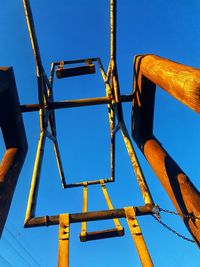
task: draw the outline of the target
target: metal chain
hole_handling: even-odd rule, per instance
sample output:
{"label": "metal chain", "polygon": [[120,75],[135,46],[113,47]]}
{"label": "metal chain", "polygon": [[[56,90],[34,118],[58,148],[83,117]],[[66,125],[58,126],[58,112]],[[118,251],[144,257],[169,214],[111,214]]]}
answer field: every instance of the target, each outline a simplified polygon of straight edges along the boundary
{"label": "metal chain", "polygon": [[[156,215],[152,214],[152,215],[154,218],[156,220],[163,226],[170,231],[179,237],[189,242],[195,243],[195,241],[184,236],[173,229],[160,220]],[[179,214],[174,214],[177,215]]]}
{"label": "metal chain", "polygon": [[189,218],[195,220],[200,220],[200,217],[199,216],[195,216],[191,214],[184,214],[173,211],[172,211],[165,209],[161,208],[158,206],[157,205],[157,209],[160,211],[171,214],[183,217],[184,218]]}
{"label": "metal chain", "polygon": [[154,210],[154,214],[152,215],[154,218],[156,220],[167,229],[179,237],[185,240],[190,242],[195,243],[195,241],[184,236],[173,229],[163,222],[161,220],[160,212],[164,212],[170,214],[183,217],[184,218],[189,218],[195,220],[200,220],[200,217],[195,216],[190,214],[183,214],[173,211],[172,211],[165,209],[161,208],[157,205],[155,205]]}

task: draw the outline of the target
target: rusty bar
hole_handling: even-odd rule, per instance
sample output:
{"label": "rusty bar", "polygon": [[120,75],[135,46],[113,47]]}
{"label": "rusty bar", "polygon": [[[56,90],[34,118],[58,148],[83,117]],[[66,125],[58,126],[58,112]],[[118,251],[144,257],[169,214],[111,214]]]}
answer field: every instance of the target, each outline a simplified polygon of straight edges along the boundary
{"label": "rusty bar", "polygon": [[56,158],[56,160],[57,164],[60,177],[63,189],[64,188],[66,188],[66,182],[63,166],[62,164],[60,152],[57,140],[57,137],[56,140],[54,142],[54,150]]}
{"label": "rusty bar", "polygon": [[184,104],[198,113],[200,113],[199,96],[200,98],[200,69],[198,69],[187,66],[153,55],[143,55],[141,56],[137,56],[137,60],[140,60],[139,69],[140,75],[143,75],[155,84],[156,84],[167,92],[175,98]]}
{"label": "rusty bar", "polygon": [[[49,121],[52,134],[55,138],[54,145],[54,150],[56,158],[58,169],[62,185],[63,188],[65,188],[66,182],[64,171],[61,158],[60,152],[57,139],[56,126],[55,113],[54,109],[51,109],[50,112],[49,117]],[[50,73],[50,75],[49,80],[45,75],[46,82],[48,86],[49,94],[49,101],[51,104],[54,100],[53,93],[53,83],[55,66],[54,63],[52,63]]]}
{"label": "rusty bar", "polygon": [[[94,105],[98,105],[111,103],[111,99],[108,97],[101,97],[97,98],[90,98],[74,100],[69,100],[57,102],[50,102],[46,107],[51,110],[52,109],[70,108],[77,107]],[[32,112],[37,111],[40,109],[40,105],[38,104],[27,104],[25,105],[21,105],[20,108],[21,112]],[[120,102],[130,102],[133,100],[133,96],[131,95],[121,95],[120,100]]]}
{"label": "rusty bar", "polygon": [[34,22],[31,9],[30,2],[29,0],[23,0],[24,7],[25,13],[26,18],[29,32],[30,36],[30,38],[33,50],[37,66],[38,65],[41,69],[42,65],[41,58],[40,54],[39,47],[38,43],[35,29]]}
{"label": "rusty bar", "polygon": [[[102,179],[98,180],[96,180],[86,181],[69,184],[67,184],[66,183],[65,188],[70,188],[84,186],[86,182],[88,186],[89,185],[95,185],[100,184]],[[113,178],[111,178],[113,177],[104,179],[102,180],[106,183],[111,182],[113,182]]]}
{"label": "rusty bar", "polygon": [[69,214],[61,214],[59,217],[59,225],[60,223],[59,232],[59,240],[58,257],[58,267],[69,267],[69,243],[70,231]]}
{"label": "rusty bar", "polygon": [[[187,176],[170,156],[163,148],[156,138],[152,137],[144,143],[142,145],[143,149],[142,150],[146,158],[168,194],[179,214],[192,215],[200,218],[200,193],[195,187]],[[196,219],[188,218],[181,216],[186,226],[200,248],[200,220]]]}
{"label": "rusty bar", "polygon": [[124,123],[119,123],[120,127],[123,138],[132,164],[133,169],[135,173],[137,181],[141,191],[145,204],[149,204],[151,205],[154,203],[147,183],[143,173],[136,155],[126,127]]}
{"label": "rusty bar", "polygon": [[36,207],[37,197],[39,186],[40,176],[42,164],[46,136],[46,131],[42,131],[40,134],[40,138],[39,138],[37,150],[34,167],[32,179],[31,184],[28,201],[26,213],[25,218],[25,223],[32,218],[35,217],[35,211]]}
{"label": "rusty bar", "polygon": [[141,229],[137,220],[134,208],[132,208],[128,207],[130,208],[125,208],[126,216],[126,218],[130,231],[136,247],[140,259],[142,267],[152,267],[154,266],[150,255],[144,239],[142,233]]}
{"label": "rusty bar", "polygon": [[[114,182],[115,178],[115,130],[114,132],[115,126],[115,115],[114,110],[112,106],[112,100],[110,104],[109,102],[107,106],[108,108],[108,112],[110,131],[110,135],[111,141],[110,148],[111,146],[110,158],[111,176],[111,178]],[[114,97],[110,86],[108,81],[108,77],[106,74],[100,59],[98,59],[97,62],[103,79],[105,84],[106,94],[106,96],[111,98],[111,99],[115,98]]]}
{"label": "rusty bar", "polygon": [[97,240],[101,239],[117,237],[120,237],[124,235],[124,230],[119,230],[116,228],[112,228],[114,229],[99,230],[101,231],[87,232],[86,235],[86,239],[83,239],[81,235],[80,239],[82,242],[89,241]]}
{"label": "rusty bar", "polygon": [[116,0],[110,0],[110,58],[114,60],[115,62],[116,58]]}
{"label": "rusty bar", "polygon": [[[83,206],[82,211],[83,213],[87,212],[88,208],[88,188],[87,183],[85,183],[83,189]],[[86,242],[87,230],[87,222],[85,221],[82,222],[80,237],[80,241],[84,242],[85,240]]]}
{"label": "rusty bar", "polygon": [[[109,210],[98,211],[94,211],[85,213],[77,213],[69,214],[70,222],[71,223],[79,223],[85,221],[94,221],[110,219],[117,218],[125,218],[126,216],[124,207],[119,209]],[[26,222],[25,223],[24,227],[26,228],[35,227],[48,226],[55,225],[59,224],[59,215],[56,215],[52,216],[46,216],[33,218]],[[140,216],[153,214],[152,210],[153,206],[147,205],[146,206],[142,206],[134,207],[137,216]]]}
{"label": "rusty bar", "polygon": [[1,162],[0,167],[0,236],[1,236],[8,214],[17,181],[24,162],[28,147],[23,121],[20,110],[20,106],[17,92],[13,70],[11,67],[1,67],[0,70],[0,125],[2,132],[5,144],[6,151]]}
{"label": "rusty bar", "polygon": [[93,74],[95,73],[95,68],[94,64],[90,64],[90,65],[74,67],[72,68],[58,68],[56,71],[56,77],[59,79],[70,77],[78,76],[82,75]]}
{"label": "rusty bar", "polygon": [[[177,164],[164,149],[162,146],[153,134],[153,116],[154,110],[155,88],[155,84],[141,72],[142,61],[147,57],[145,56],[137,56],[135,60],[134,91],[133,112],[133,117],[132,134],[135,141],[141,150],[165,189],[174,205],[184,222],[189,231],[195,240],[198,246],[200,246],[200,221],[187,217],[189,215],[200,217],[200,194],[190,180]],[[174,69],[177,71],[177,88],[182,88],[179,80],[178,69]],[[165,79],[166,73],[162,74],[162,70],[159,66],[160,72],[160,77],[157,81],[162,80],[162,76],[163,74]],[[180,70],[185,69],[185,66],[180,66]],[[164,60],[164,71],[167,63]],[[153,56],[147,56],[149,60]],[[144,67],[150,68],[149,64]],[[154,55],[152,61],[155,62]],[[180,215],[182,214],[186,215],[186,217]],[[172,65],[177,64],[172,62]],[[172,78],[169,75],[169,80]]]}
{"label": "rusty bar", "polygon": [[43,69],[40,52],[36,34],[34,22],[33,18],[32,13],[30,2],[29,0],[23,0],[25,14],[27,22],[30,38],[34,55],[36,62],[37,75],[38,83],[38,92],[39,102],[40,104],[44,104],[44,94],[45,92],[44,88],[43,73]]}
{"label": "rusty bar", "polygon": [[61,62],[65,65],[68,64],[82,63],[86,63],[90,61],[94,62],[100,59],[98,58],[86,58],[84,59],[72,60],[64,61],[59,61],[51,63],[55,65],[54,66],[60,65]]}

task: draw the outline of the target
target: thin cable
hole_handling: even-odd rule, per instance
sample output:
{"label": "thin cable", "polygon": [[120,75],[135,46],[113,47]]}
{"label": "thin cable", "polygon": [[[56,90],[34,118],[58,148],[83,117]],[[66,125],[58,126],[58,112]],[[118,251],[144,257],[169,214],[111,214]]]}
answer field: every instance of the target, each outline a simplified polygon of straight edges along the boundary
{"label": "thin cable", "polygon": [[27,266],[33,267],[34,266],[30,265],[30,263],[23,257],[21,253],[19,253],[19,252],[12,244],[5,236],[1,238],[4,239],[8,244],[15,252],[26,264],[29,264]]}
{"label": "thin cable", "polygon": [[[18,234],[18,238],[19,236],[20,238],[22,242],[20,242],[24,245],[22,246],[29,248],[29,250],[33,251],[35,256],[36,256],[37,260],[41,261],[40,262],[40,266],[45,266],[44,262],[44,258],[40,257],[42,256],[36,252],[29,242],[25,239],[24,239],[22,234],[19,230],[17,226],[12,222],[14,221],[10,222],[12,221],[9,222],[9,228],[12,228],[8,230],[10,230],[12,233],[11,229],[12,229],[15,231],[13,232],[17,234],[15,235],[16,239]],[[8,228],[7,226],[5,226],[5,230],[7,230]]]}
{"label": "thin cable", "polygon": [[13,267],[13,265],[11,265],[11,263],[5,258],[1,255],[0,254],[0,259],[2,259],[4,263],[8,264],[5,266]]}
{"label": "thin cable", "polygon": [[16,242],[27,254],[33,261],[36,265],[41,267],[41,265],[30,253],[23,245],[14,235],[6,226],[5,228],[6,230],[12,237]]}

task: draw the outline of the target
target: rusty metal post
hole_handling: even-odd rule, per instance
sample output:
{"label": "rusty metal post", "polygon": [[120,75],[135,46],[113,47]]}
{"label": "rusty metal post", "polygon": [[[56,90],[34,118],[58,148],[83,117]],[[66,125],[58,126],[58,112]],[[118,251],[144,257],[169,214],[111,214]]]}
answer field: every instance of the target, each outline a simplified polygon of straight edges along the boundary
{"label": "rusty metal post", "polygon": [[[200,193],[195,187],[190,180],[186,175],[176,163],[163,148],[156,138],[152,138],[143,143],[143,152],[146,158],[168,194],[174,205],[184,222],[186,226],[192,235],[196,242],[200,248],[200,220],[198,219],[187,218],[187,215],[192,215],[199,218],[200,216]],[[185,213],[186,217],[182,216],[181,215]]]}
{"label": "rusty metal post", "polygon": [[143,55],[141,56],[137,56],[136,58],[138,66],[137,65],[138,70],[137,72],[139,76],[144,76],[152,82],[157,85],[168,93],[175,98],[190,108],[199,113],[200,113],[199,97],[200,93],[200,69],[193,68],[188,66],[165,59],[154,55]]}
{"label": "rusty metal post", "polygon": [[11,67],[0,68],[0,125],[5,143],[6,151],[1,162],[0,167],[0,236],[1,236],[8,214],[14,192],[17,181],[22,167],[24,162],[28,147],[27,142],[23,121],[20,110],[20,106],[18,97],[17,92],[13,70]]}
{"label": "rusty metal post", "polygon": [[69,267],[69,241],[70,229],[69,214],[60,214],[59,217],[59,222],[60,226],[59,231],[59,242],[58,259],[58,267]]}
{"label": "rusty metal post", "polygon": [[196,217],[200,217],[200,193],[195,187],[187,176],[165,150],[153,134],[153,122],[154,104],[156,84],[165,90],[170,94],[192,109],[199,113],[200,109],[199,99],[197,102],[197,95],[199,95],[200,81],[200,71],[180,64],[151,55],[137,56],[135,60],[134,89],[133,112],[133,120],[132,131],[133,137],[165,189],[192,236],[200,248],[200,220],[188,217],[191,215]]}
{"label": "rusty metal post", "polygon": [[126,208],[125,207],[126,218],[131,234],[133,239],[139,256],[142,266],[143,267],[152,267],[154,266],[150,255],[144,239],[142,233],[141,229],[137,220],[134,208],[130,207]]}
{"label": "rusty metal post", "polygon": [[138,160],[135,152],[129,135],[125,125],[124,123],[120,123],[120,127],[124,141],[125,144],[132,164],[133,169],[135,173],[136,178],[141,191],[144,202],[147,205],[153,205],[154,203],[154,202],[149,189],[145,178]]}

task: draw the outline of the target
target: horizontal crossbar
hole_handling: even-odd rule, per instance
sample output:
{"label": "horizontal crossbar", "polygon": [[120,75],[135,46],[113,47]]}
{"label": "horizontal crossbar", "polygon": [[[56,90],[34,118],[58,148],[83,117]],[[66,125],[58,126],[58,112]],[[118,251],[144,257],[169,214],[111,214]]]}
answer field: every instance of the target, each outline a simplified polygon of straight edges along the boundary
{"label": "horizontal crossbar", "polygon": [[[69,100],[57,102],[53,102],[48,104],[45,108],[50,109],[56,109],[69,108],[85,106],[99,105],[106,104],[111,104],[112,101],[113,100],[108,97],[100,97],[96,98],[87,98],[83,99]],[[26,105],[21,105],[20,108],[21,112],[28,112],[39,111],[42,107],[38,104],[24,104]],[[120,98],[120,102],[131,102],[133,99],[133,95],[121,95]]]}
{"label": "horizontal crossbar", "polygon": [[82,66],[71,68],[58,68],[56,71],[56,75],[58,79],[60,79],[64,78],[77,76],[89,74],[94,74],[95,72],[95,68],[94,64],[89,64],[91,65]]}
{"label": "horizontal crossbar", "polygon": [[[121,209],[106,210],[100,211],[96,211],[81,213],[75,213],[69,214],[69,217],[70,223],[75,223],[87,221],[94,221],[110,219],[119,218],[125,218],[126,216],[125,209],[123,208],[119,208]],[[52,216],[48,216],[38,217],[32,218],[27,221],[24,226],[25,228],[38,227],[45,226],[58,225],[59,223],[59,215],[56,215]],[[149,205],[144,206],[134,207],[135,211],[135,215],[139,216],[154,214],[152,210],[153,206]]]}
{"label": "horizontal crossbar", "polygon": [[80,235],[80,239],[82,243],[83,242],[95,240],[109,238],[115,237],[119,237],[124,235],[124,228],[121,228],[120,230],[117,228],[111,228],[113,229],[108,229],[104,230],[91,232],[87,232],[85,236]]}

